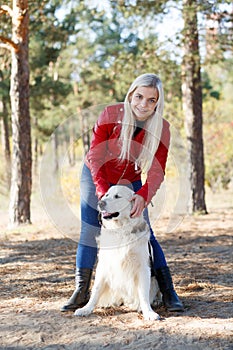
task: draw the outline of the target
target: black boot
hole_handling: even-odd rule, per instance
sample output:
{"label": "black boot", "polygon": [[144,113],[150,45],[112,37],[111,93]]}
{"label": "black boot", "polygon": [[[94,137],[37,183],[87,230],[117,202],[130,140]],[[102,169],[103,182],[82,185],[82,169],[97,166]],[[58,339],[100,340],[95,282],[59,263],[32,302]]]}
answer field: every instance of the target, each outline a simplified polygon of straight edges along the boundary
{"label": "black boot", "polygon": [[184,311],[184,307],[178,296],[175,291],[174,288],[169,268],[167,266],[156,270],[156,276],[162,295],[162,297],[164,305],[168,311]]}
{"label": "black boot", "polygon": [[89,298],[89,288],[91,280],[92,270],[87,268],[77,268],[75,278],[76,288],[71,297],[68,301],[61,309],[62,312],[71,311],[73,311],[83,306],[88,302]]}

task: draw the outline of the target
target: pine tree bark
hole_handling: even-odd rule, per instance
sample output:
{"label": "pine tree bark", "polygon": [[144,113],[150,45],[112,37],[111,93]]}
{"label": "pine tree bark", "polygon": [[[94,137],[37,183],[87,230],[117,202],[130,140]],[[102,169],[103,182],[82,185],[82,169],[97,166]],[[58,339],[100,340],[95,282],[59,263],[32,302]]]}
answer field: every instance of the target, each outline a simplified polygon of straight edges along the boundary
{"label": "pine tree bark", "polygon": [[183,0],[184,39],[184,53],[182,65],[182,88],[183,108],[185,115],[185,124],[187,140],[189,165],[190,187],[191,192],[190,197],[191,201],[190,206],[190,211],[193,213],[207,213],[205,201],[205,189],[204,160],[203,133],[202,129],[203,125],[202,104],[202,91],[200,65],[199,40],[198,36],[197,15],[197,0]]}
{"label": "pine tree bark", "polygon": [[[10,189],[11,177],[11,154],[10,147],[9,134],[8,117],[7,102],[5,97],[3,95],[2,101],[0,101],[0,112],[1,110],[3,116],[2,121],[2,144],[4,152],[5,161],[6,177],[7,189],[9,190]],[[1,71],[0,73],[0,78],[1,76]]]}
{"label": "pine tree bark", "polygon": [[32,180],[31,167],[32,169],[31,144],[31,130],[30,123],[29,100],[29,74],[28,51],[28,27],[29,23],[28,0],[13,0],[12,23],[12,42],[16,45],[12,50],[11,87],[10,91],[12,115],[12,141],[13,145],[12,158],[12,170],[11,187],[9,213],[9,223],[11,227],[23,223],[31,223],[30,212],[30,204]]}

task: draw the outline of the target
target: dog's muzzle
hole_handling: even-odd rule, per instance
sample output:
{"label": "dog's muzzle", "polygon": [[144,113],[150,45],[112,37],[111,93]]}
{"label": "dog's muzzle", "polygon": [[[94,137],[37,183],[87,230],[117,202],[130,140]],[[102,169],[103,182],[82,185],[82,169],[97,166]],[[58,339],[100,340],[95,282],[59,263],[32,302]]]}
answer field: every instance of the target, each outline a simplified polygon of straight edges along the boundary
{"label": "dog's muzzle", "polygon": [[100,209],[100,214],[102,219],[108,219],[108,220],[119,216],[120,213],[118,212],[110,213],[105,210],[106,204],[107,203],[103,200],[100,200],[98,203],[99,211]]}

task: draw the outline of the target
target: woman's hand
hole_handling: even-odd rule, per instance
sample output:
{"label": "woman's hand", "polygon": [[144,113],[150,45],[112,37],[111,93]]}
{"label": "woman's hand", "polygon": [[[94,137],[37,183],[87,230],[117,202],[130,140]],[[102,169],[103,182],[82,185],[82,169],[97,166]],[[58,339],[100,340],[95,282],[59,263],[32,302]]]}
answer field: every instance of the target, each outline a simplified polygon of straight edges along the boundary
{"label": "woman's hand", "polygon": [[133,204],[131,212],[131,216],[132,218],[140,216],[146,205],[146,203],[143,197],[139,195],[136,194],[135,193],[131,199],[132,202],[133,200]]}

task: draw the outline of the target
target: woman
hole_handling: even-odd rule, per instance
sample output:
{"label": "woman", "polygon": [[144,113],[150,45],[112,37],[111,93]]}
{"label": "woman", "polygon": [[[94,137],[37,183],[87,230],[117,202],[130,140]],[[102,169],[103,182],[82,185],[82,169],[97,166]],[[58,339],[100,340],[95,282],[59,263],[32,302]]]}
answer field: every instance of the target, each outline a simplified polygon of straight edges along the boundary
{"label": "woman", "polygon": [[[118,104],[107,107],[101,114],[94,127],[91,145],[82,171],[80,187],[81,193],[81,233],[76,256],[76,289],[67,304],[62,307],[61,311],[72,311],[86,304],[89,298],[89,289],[92,273],[97,257],[96,237],[100,231],[100,226],[98,219],[97,202],[107,191],[111,185],[121,184],[132,187],[135,193],[132,199],[132,206],[131,217],[139,216],[144,211],[144,216],[151,230],[150,242],[153,250],[154,259],[152,268],[155,272],[162,295],[165,307],[170,311],[184,311],[183,306],[174,289],[172,280],[163,251],[153,233],[149,220],[147,207],[164,179],[165,170],[170,138],[169,123],[162,118],[164,102],[163,90],[161,80],[154,74],[142,74],[132,83],[126,96],[124,104]],[[146,181],[142,186],[141,175],[142,171],[146,173]]]}

